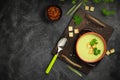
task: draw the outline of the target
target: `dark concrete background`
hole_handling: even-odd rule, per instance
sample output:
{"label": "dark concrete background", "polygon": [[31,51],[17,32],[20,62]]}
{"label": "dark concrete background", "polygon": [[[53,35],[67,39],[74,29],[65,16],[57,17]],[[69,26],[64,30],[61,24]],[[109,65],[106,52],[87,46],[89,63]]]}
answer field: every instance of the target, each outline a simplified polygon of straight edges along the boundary
{"label": "dark concrete background", "polygon": [[[59,2],[59,0],[1,0],[0,3],[1,7],[0,8],[0,80],[83,80],[83,78],[80,78],[79,76],[72,72],[67,68],[67,64],[66,64],[58,59],[56,62],[49,75],[45,75],[45,70],[50,61],[52,57],[51,52],[55,44],[64,30],[71,18],[70,16],[66,16],[65,14],[70,7],[72,6],[71,1],[68,0],[64,2]],[[114,32],[108,43],[108,49],[113,48],[117,49],[116,50],[115,54],[109,56],[105,56],[105,57],[96,68],[93,69],[88,75],[84,76],[85,80],[120,80],[120,28],[120,2],[115,1],[117,2],[114,3],[105,5],[101,4],[99,5],[95,5],[91,3],[88,4],[96,6],[95,8],[95,12],[88,12],[111,26],[116,30]],[[44,18],[42,14],[43,14],[44,8],[51,4],[56,4],[60,6],[62,8],[63,14],[62,18],[58,21],[53,23],[46,22],[43,18]],[[117,13],[113,16],[105,17],[101,15],[100,10],[103,6],[106,6],[109,10],[109,8],[115,10]]]}

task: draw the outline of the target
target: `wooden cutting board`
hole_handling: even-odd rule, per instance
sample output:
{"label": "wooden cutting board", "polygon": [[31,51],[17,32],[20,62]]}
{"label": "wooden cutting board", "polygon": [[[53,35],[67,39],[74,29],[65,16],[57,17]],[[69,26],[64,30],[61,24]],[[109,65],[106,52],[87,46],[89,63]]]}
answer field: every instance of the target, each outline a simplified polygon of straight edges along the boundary
{"label": "wooden cutting board", "polygon": [[[68,40],[64,48],[63,47],[63,51],[60,52],[59,58],[63,61],[72,66],[78,70],[82,71],[83,73],[88,74],[90,70],[96,66],[100,61],[95,63],[88,63],[84,62],[78,58],[78,55],[77,57],[75,47],[76,41],[78,38],[78,37],[87,32],[94,32],[98,33],[103,36],[103,37],[106,41],[107,43],[112,34],[114,30],[111,26],[108,25],[96,18],[88,14],[84,11],[80,9],[74,14],[76,14],[82,17],[83,19],[81,23],[79,24],[81,25],[75,25],[74,21],[72,20],[74,19],[71,19],[68,25],[61,36],[60,39],[63,37],[66,37]],[[72,27],[80,29],[79,30],[79,34],[74,34],[74,37],[70,38],[69,35],[68,27],[70,26],[74,26]],[[52,49],[52,54],[56,54],[57,52],[57,42],[56,44],[53,50]]]}

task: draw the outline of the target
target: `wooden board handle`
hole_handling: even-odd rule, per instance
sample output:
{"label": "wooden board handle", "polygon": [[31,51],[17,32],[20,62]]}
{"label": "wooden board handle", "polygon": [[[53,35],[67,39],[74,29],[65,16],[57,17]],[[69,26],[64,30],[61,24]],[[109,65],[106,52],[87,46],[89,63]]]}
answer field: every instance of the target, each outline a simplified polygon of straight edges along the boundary
{"label": "wooden board handle", "polygon": [[107,26],[99,20],[92,16],[93,15],[86,14],[85,16],[89,19],[97,23],[104,28],[105,27]]}

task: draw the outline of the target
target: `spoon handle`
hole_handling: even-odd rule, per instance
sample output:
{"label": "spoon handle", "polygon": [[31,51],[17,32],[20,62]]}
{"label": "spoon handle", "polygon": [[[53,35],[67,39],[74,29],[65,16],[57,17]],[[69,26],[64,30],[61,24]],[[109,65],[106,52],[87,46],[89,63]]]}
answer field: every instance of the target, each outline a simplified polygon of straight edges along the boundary
{"label": "spoon handle", "polygon": [[58,54],[55,54],[48,66],[45,72],[46,74],[50,74],[49,73],[53,66],[58,56]]}

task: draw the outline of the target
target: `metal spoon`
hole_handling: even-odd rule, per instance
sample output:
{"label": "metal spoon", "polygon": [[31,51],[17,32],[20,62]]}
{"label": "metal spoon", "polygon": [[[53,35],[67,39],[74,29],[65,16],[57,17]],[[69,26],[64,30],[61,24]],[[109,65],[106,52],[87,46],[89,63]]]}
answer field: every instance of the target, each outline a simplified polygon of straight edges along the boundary
{"label": "metal spoon", "polygon": [[67,38],[63,38],[59,40],[57,45],[58,51],[57,49],[57,54],[55,54],[48,66],[45,72],[46,74],[50,74],[49,73],[52,68],[52,67],[54,64],[58,56],[60,51],[64,49],[63,48],[65,45],[67,41]]}

